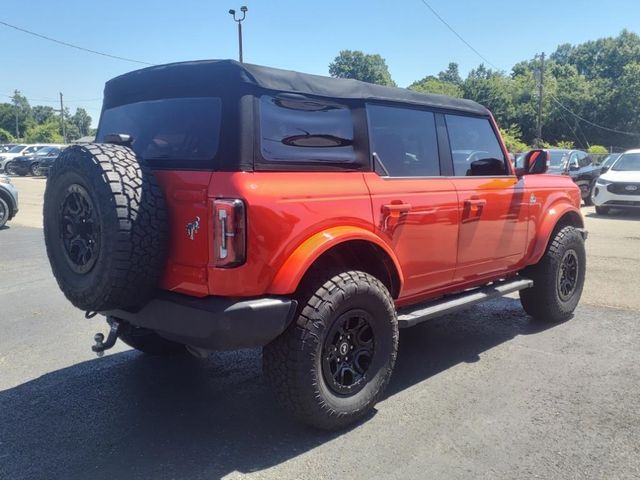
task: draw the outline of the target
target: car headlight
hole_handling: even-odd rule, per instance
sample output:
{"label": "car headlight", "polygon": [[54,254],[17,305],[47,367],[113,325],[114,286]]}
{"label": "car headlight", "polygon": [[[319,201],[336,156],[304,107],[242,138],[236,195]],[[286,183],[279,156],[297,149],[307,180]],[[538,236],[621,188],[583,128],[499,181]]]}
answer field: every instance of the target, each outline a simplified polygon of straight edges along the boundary
{"label": "car headlight", "polygon": [[4,175],[0,175],[0,183],[9,184],[11,184],[11,181],[9,177]]}
{"label": "car headlight", "polygon": [[596,185],[605,187],[613,183],[609,181],[608,181],[598,178],[596,181]]}

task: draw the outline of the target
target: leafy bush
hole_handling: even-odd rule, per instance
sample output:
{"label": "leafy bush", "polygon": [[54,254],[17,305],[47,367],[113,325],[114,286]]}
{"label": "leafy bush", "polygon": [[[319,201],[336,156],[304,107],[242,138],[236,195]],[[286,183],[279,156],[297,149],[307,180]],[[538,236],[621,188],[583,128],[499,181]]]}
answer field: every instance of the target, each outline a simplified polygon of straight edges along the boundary
{"label": "leafy bush", "polygon": [[30,126],[27,130],[24,138],[27,143],[63,143],[63,138],[59,131],[59,124],[55,119],[43,124]]}
{"label": "leafy bush", "polygon": [[520,129],[517,125],[511,125],[505,129],[501,129],[501,135],[509,152],[516,153],[526,152],[529,148],[527,144],[522,141],[522,137]]}
{"label": "leafy bush", "polygon": [[5,143],[12,143],[15,141],[15,137],[9,132],[6,130],[2,128],[0,128],[0,142]]}
{"label": "leafy bush", "polygon": [[589,153],[598,154],[605,154],[609,153],[606,147],[605,147],[601,145],[592,145],[588,148],[587,152]]}

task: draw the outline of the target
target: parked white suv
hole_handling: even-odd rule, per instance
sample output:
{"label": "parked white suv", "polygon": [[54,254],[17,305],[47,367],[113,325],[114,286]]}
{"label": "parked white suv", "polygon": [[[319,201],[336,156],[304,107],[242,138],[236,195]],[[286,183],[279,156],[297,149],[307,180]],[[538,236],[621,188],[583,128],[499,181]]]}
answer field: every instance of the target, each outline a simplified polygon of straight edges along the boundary
{"label": "parked white suv", "polygon": [[16,145],[6,152],[0,154],[0,172],[4,172],[6,164],[12,159],[19,156],[29,155],[34,153],[38,150],[48,145],[45,144],[37,144],[33,145],[23,144]]}
{"label": "parked white suv", "polygon": [[592,199],[598,214],[607,214],[611,208],[640,208],[640,149],[628,150],[620,156],[605,173],[598,178],[594,187]]}

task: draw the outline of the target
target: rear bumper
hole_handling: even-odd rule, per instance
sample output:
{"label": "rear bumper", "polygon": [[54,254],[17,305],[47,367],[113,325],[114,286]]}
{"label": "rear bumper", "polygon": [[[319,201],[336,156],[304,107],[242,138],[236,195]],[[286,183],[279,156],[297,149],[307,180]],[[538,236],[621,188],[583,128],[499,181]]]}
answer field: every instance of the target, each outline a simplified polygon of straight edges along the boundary
{"label": "rear bumper", "polygon": [[249,299],[232,299],[224,297],[213,297],[197,298],[170,292],[163,292],[138,311],[116,310],[101,313],[124,320],[135,326],[151,329],[167,339],[193,346],[213,350],[230,350],[263,346],[271,342],[283,332],[292,320],[298,303],[288,298],[276,297]]}

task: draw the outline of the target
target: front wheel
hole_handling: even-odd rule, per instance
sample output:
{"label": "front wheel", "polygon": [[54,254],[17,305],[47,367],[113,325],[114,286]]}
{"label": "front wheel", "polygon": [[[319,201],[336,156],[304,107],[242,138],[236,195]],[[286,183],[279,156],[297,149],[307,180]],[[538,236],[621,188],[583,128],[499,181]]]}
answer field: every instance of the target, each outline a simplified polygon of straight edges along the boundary
{"label": "front wheel", "polygon": [[524,310],[536,320],[545,322],[558,323],[569,318],[577,306],[583,289],[586,269],[586,255],[583,237],[575,227],[567,226],[556,231],[552,236],[542,259],[535,265],[528,268],[523,274],[531,278],[534,282],[533,287],[520,291],[520,299]]}
{"label": "front wheel", "polygon": [[14,162],[10,161],[5,164],[5,173],[8,175],[16,175],[16,171]]}
{"label": "front wheel", "polygon": [[584,202],[585,206],[592,206],[593,204],[593,195],[595,187],[595,182],[594,182],[587,186],[586,192],[581,190],[582,198]]}
{"label": "front wheel", "polygon": [[41,175],[40,168],[40,164],[38,163],[32,163],[30,167],[30,171],[32,175],[33,176],[37,176]]}
{"label": "front wheel", "polygon": [[0,228],[4,227],[7,222],[9,218],[10,213],[9,210],[9,206],[7,203],[4,199],[0,197]]}
{"label": "front wheel", "polygon": [[389,381],[397,354],[398,336],[397,316],[393,301],[387,289],[377,278],[361,271],[349,271],[312,284],[306,293],[299,297],[298,317],[281,336],[265,347],[263,353],[263,367],[265,375],[282,406],[303,422],[322,429],[332,430],[345,427],[364,417],[381,397]]}

